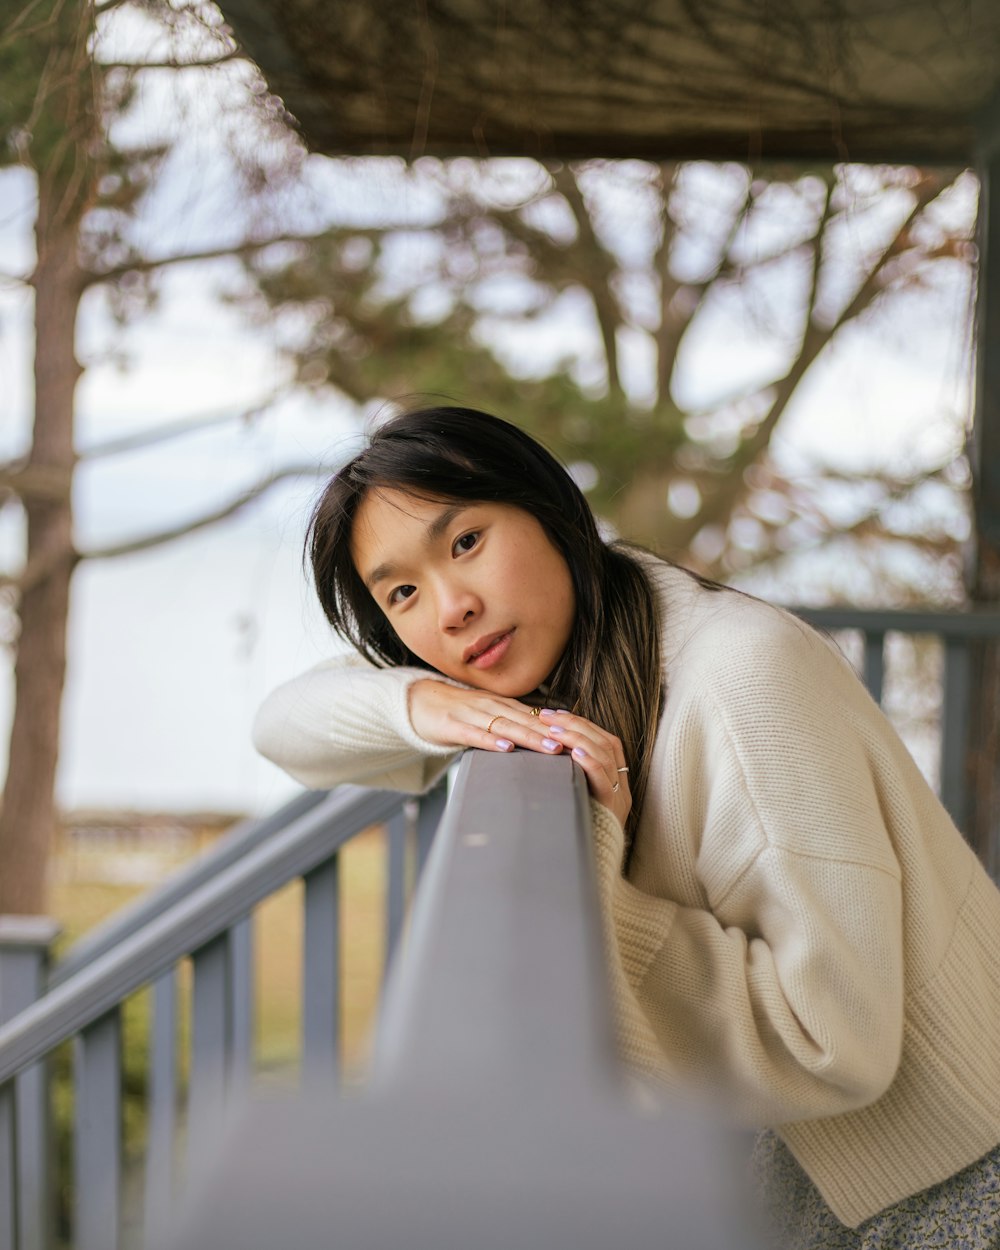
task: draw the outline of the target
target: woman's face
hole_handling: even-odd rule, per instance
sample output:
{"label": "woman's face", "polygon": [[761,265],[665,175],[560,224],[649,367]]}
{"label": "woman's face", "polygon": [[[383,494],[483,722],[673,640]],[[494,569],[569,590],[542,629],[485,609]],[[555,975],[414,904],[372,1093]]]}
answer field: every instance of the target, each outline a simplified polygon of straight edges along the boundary
{"label": "woman's face", "polygon": [[416,498],[394,489],[370,490],[357,511],[350,539],[353,564],[404,646],[436,670],[463,683],[506,696],[521,697],[536,689],[552,672],[568,644],[575,616],[575,597],[568,565],[539,522],[531,514],[511,505],[488,503],[461,504]]}

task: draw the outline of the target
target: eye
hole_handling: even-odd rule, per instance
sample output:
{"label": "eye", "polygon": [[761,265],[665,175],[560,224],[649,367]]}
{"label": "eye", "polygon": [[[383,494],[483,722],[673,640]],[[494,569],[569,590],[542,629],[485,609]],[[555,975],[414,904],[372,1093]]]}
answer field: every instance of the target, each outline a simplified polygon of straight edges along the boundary
{"label": "eye", "polygon": [[475,546],[479,538],[479,531],[472,531],[459,537],[455,542],[453,546],[453,552],[458,553],[467,552]]}
{"label": "eye", "polygon": [[388,601],[391,606],[394,606],[404,602],[414,593],[416,588],[411,585],[403,585],[393,589],[388,596]]}

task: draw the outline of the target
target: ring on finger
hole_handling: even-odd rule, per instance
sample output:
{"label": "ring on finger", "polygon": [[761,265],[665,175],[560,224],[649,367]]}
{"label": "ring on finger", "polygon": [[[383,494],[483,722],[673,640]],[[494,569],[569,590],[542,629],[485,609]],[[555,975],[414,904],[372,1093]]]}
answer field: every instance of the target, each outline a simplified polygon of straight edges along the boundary
{"label": "ring on finger", "polygon": [[491,733],[493,724],[499,719],[501,719],[501,714],[495,714],[491,719],[486,727],[486,731],[488,734]]}
{"label": "ring on finger", "polygon": [[612,787],[611,790],[612,793],[618,793],[620,789],[620,782],[616,781]]}
{"label": "ring on finger", "polygon": [[539,717],[541,708],[536,706],[530,709],[529,715],[533,718]]}
{"label": "ring on finger", "polygon": [[628,765],[624,767],[616,768],[617,773],[621,774],[622,773],[628,773],[629,771]]}

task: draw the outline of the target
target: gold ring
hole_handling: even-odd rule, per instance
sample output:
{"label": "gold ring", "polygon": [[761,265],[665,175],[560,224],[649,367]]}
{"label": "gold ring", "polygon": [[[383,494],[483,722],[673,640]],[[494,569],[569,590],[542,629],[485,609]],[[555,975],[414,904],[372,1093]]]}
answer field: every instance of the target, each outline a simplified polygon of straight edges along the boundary
{"label": "gold ring", "polygon": [[529,715],[532,717],[539,717],[541,709],[538,707],[531,707]]}
{"label": "gold ring", "polygon": [[486,731],[488,734],[491,733],[492,727],[496,720],[501,718],[501,713],[493,716],[486,727]]}

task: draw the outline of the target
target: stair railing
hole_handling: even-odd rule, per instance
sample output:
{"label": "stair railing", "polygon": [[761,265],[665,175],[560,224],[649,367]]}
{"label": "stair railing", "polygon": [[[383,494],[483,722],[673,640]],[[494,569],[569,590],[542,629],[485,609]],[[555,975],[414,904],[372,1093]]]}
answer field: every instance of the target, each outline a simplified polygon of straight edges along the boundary
{"label": "stair railing", "polygon": [[302,795],[273,818],[247,826],[154,894],[75,949],[49,979],[49,991],[0,1027],[0,1250],[48,1250],[51,1234],[49,1155],[46,1100],[37,1098],[38,1074],[54,1049],[73,1039],[73,1203],[71,1243],[76,1250],[115,1250],[122,1245],[122,1009],[125,999],[146,985],[154,986],[148,1077],[148,1118],[143,1225],[150,1236],[164,1226],[176,1197],[179,1089],[177,1076],[178,962],[190,956],[192,968],[190,1073],[187,1094],[186,1130],[189,1141],[206,1139],[233,1094],[248,1087],[252,1076],[253,992],[252,909],[297,877],[304,881],[302,1069],[334,1075],[338,1068],[339,1002],[339,851],[352,837],[373,825],[388,823],[389,861],[386,925],[389,951],[398,943],[406,907],[405,856],[410,827],[416,836],[418,869],[426,855],[444,804],[442,787],[416,804],[400,794],[344,786],[333,792]]}

